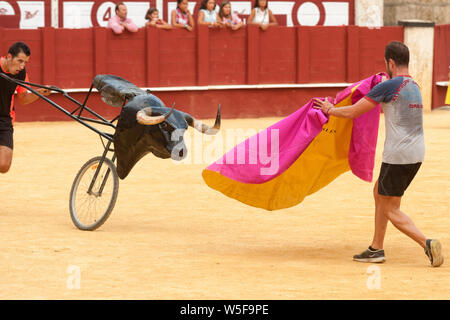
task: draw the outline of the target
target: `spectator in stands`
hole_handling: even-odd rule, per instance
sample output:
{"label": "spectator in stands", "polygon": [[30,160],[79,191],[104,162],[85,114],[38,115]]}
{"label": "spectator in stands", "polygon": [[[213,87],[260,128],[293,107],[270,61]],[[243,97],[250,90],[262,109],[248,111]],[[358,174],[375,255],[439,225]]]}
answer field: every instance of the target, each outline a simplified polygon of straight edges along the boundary
{"label": "spectator in stands", "polygon": [[216,5],[215,0],[202,0],[201,6],[199,11],[198,20],[198,24],[204,25],[208,25],[210,27],[221,27],[222,25],[221,20],[218,14],[215,10]]}
{"label": "spectator in stands", "polygon": [[136,25],[131,19],[127,18],[127,9],[126,5],[122,2],[121,2],[116,5],[115,10],[116,16],[113,17],[109,19],[108,24],[108,28],[112,29],[114,33],[119,34],[123,33],[124,30],[128,30],[130,32],[136,32],[138,31],[138,27]]}
{"label": "spectator in stands", "polygon": [[145,25],[147,27],[151,27],[153,26],[161,29],[165,29],[167,30],[172,29],[172,26],[163,20],[159,18],[159,13],[158,9],[153,7],[154,8],[149,8],[145,16],[145,19],[148,20]]}
{"label": "spectator in stands", "polygon": [[194,21],[192,15],[189,10],[188,7],[188,0],[177,0],[177,8],[171,12],[171,22],[173,27],[180,28],[184,28],[189,31],[192,31],[194,27]]}
{"label": "spectator in stands", "polygon": [[270,9],[268,9],[268,0],[255,0],[254,8],[251,13],[248,19],[249,24],[254,24],[259,25],[262,30],[266,30],[270,26],[278,25],[275,17]]}
{"label": "spectator in stands", "polygon": [[219,16],[222,21],[222,24],[227,27],[229,27],[233,30],[237,30],[243,26],[244,25],[242,21],[236,13],[231,11],[231,6],[230,1],[226,0],[220,5]]}

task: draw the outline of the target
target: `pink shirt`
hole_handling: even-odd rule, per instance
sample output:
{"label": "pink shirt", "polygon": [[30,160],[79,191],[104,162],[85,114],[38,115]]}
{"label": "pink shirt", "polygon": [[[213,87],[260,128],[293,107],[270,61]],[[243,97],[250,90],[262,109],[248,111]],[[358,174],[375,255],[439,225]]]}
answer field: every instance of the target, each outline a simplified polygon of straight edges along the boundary
{"label": "pink shirt", "polygon": [[125,22],[125,24],[127,24],[129,32],[136,32],[138,31],[138,27],[136,25],[131,19],[127,18],[126,20],[122,20],[119,16],[115,16],[109,19],[108,24],[108,28],[112,29],[114,33],[119,34],[123,32],[125,28],[121,25],[121,22]]}
{"label": "pink shirt", "polygon": [[231,15],[231,18],[222,17],[224,23],[228,22],[229,23],[232,25],[236,25],[242,22],[242,21],[236,13],[232,12],[230,15]]}

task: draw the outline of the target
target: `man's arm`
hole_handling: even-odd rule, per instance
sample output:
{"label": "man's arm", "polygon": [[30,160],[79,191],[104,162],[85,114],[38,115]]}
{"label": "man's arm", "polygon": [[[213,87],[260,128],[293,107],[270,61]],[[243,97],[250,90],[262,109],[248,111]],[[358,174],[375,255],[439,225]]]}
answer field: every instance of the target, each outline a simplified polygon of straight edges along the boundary
{"label": "man's arm", "polygon": [[123,24],[126,29],[131,32],[136,32],[138,31],[138,27],[137,26],[132,20],[128,18]]}
{"label": "man's arm", "polygon": [[119,34],[123,33],[124,27],[113,17],[109,19],[108,24],[108,28],[112,29],[114,33]]}
{"label": "man's arm", "polygon": [[323,101],[319,99],[314,99],[315,104],[314,108],[321,109],[323,113],[334,116],[344,118],[355,118],[367,112],[376,107],[379,103],[384,102],[388,102],[389,98],[388,98],[392,93],[395,88],[395,84],[393,88],[392,83],[386,82],[389,79],[385,76],[382,76],[381,82],[373,88],[367,95],[351,106],[347,106],[336,108],[334,106],[327,98]]}
{"label": "man's arm", "polygon": [[318,99],[314,99],[316,109],[320,109],[325,114],[331,115],[336,117],[345,118],[355,118],[369,111],[377,106],[378,102],[369,99],[365,97],[354,104],[350,106],[347,106],[336,108],[334,106],[327,98],[323,101]]}
{"label": "man's arm", "polygon": [[[33,102],[37,100],[39,97],[33,93],[28,91],[27,89],[21,86],[17,86],[16,90],[17,94],[17,97],[20,104],[25,105]],[[47,89],[43,88],[37,88],[36,91],[45,96],[51,95],[51,91]],[[28,75],[27,73],[25,77],[25,82],[30,82]]]}
{"label": "man's arm", "polygon": [[[39,96],[38,96],[33,93],[25,91],[26,92],[18,92],[17,95],[19,103],[23,105],[29,104],[39,99]],[[47,96],[51,94],[51,91],[47,89],[43,88],[39,88],[35,91],[37,91],[44,96]]]}

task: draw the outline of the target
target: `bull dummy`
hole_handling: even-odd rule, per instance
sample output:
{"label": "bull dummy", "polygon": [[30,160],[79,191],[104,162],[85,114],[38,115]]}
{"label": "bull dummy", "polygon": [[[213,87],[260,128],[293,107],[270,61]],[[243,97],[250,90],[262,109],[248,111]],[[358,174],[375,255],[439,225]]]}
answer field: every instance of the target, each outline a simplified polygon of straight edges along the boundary
{"label": "bull dummy", "polygon": [[97,75],[93,81],[93,85],[101,94],[103,101],[111,106],[122,107],[113,139],[115,153],[117,157],[117,174],[122,180],[126,177],[137,162],[148,153],[152,153],[156,156],[164,159],[171,158],[178,161],[186,158],[187,150],[183,138],[183,134],[190,126],[205,134],[214,135],[220,130],[220,104],[219,106],[214,126],[210,127],[186,113],[175,109],[166,107],[160,99],[148,91],[143,90],[125,79],[111,75]]}

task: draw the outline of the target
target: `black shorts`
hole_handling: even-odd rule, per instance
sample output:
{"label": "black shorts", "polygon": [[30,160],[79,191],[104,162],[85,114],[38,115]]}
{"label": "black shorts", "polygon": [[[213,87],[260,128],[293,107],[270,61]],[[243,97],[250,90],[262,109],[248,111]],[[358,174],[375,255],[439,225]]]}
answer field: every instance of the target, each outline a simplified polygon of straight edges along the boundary
{"label": "black shorts", "polygon": [[13,127],[0,126],[0,145],[8,147],[12,149],[13,149]]}
{"label": "black shorts", "polygon": [[421,162],[413,164],[389,164],[383,162],[382,164],[378,181],[378,192],[380,195],[391,196],[396,196],[398,197],[403,196],[405,190],[406,190],[418,171],[422,163]]}

